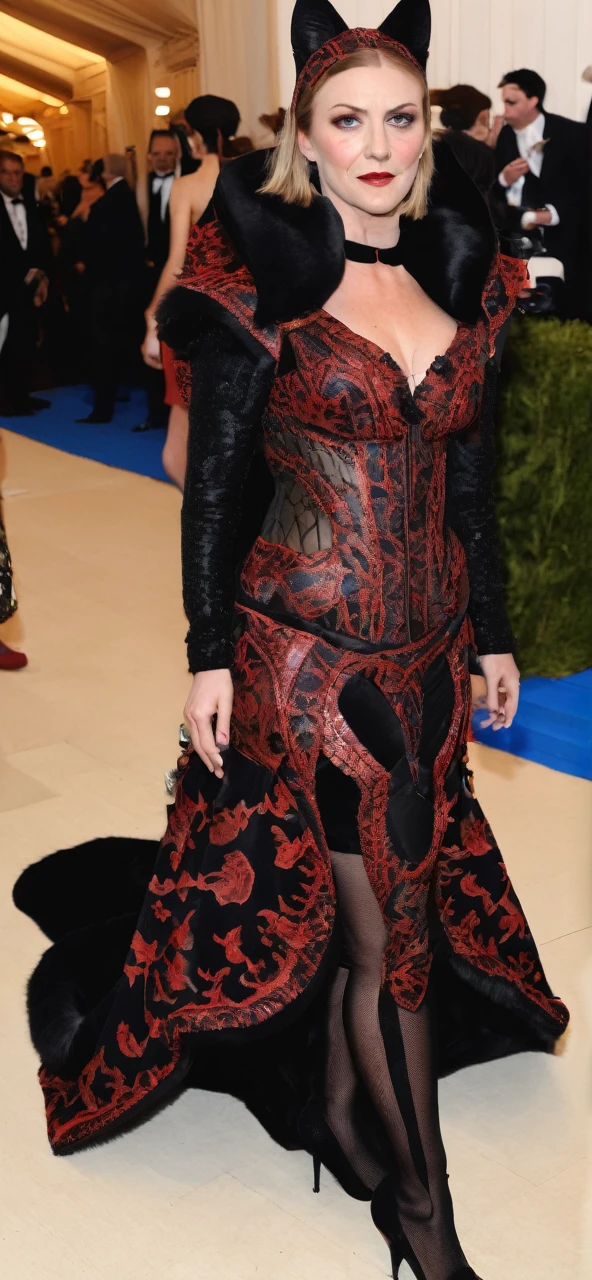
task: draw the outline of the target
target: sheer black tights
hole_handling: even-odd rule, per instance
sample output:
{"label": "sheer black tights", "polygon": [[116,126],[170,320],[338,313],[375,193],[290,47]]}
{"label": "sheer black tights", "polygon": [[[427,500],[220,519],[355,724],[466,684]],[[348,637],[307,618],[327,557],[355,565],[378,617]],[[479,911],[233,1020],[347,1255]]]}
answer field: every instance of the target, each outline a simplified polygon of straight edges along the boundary
{"label": "sheer black tights", "polygon": [[428,1280],[446,1280],[466,1261],[456,1234],[438,1113],[437,1077],[429,1000],[425,1000],[416,1013],[401,1008],[380,988],[386,935],[383,917],[359,855],[331,853],[338,903],[351,968],[338,970],[330,1000],[325,1088],[326,1118],[355,1169],[373,1190],[385,1172],[365,1145],[356,1126],[353,1103],[358,1076],[364,1083],[391,1147],[397,1172],[397,1204],[402,1226]]}

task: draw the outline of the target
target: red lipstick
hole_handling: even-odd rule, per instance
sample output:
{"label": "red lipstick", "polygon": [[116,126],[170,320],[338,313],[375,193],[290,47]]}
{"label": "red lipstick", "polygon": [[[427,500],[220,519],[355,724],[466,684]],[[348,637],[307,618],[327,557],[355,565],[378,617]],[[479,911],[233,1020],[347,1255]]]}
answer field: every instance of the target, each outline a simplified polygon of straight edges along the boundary
{"label": "red lipstick", "polygon": [[371,172],[363,175],[359,175],[359,180],[373,186],[380,187],[385,186],[394,180],[394,174],[387,172]]}

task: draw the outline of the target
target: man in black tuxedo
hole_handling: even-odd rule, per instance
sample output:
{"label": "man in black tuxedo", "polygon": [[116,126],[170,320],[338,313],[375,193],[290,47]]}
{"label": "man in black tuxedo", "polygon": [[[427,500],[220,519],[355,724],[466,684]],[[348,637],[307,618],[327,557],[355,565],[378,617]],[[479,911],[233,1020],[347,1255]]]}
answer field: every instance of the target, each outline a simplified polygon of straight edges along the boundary
{"label": "man in black tuxedo", "polygon": [[562,318],[587,318],[587,277],[589,258],[587,239],[588,186],[585,125],[544,111],[545,81],[535,72],[525,68],[505,74],[501,82],[505,124],[499,135],[496,150],[497,185],[493,193],[497,208],[505,208],[507,230],[527,232],[534,228],[541,228],[546,252],[562,261],[565,273],[565,285],[560,303]]}
{"label": "man in black tuxedo", "polygon": [[148,151],[148,160],[150,167],[148,178],[148,195],[147,260],[149,267],[153,268],[155,286],[168,256],[170,232],[169,202],[172,185],[176,177],[181,176],[180,148],[176,136],[168,130],[153,130],[150,139]]}
{"label": "man in black tuxedo", "polygon": [[169,202],[174,179],[195,171],[200,163],[194,159],[185,157],[177,133],[167,129],[156,129],[151,133],[147,157],[149,165],[148,182],[148,215],[146,261],[152,272],[150,298],[153,293],[168,256],[170,239],[170,225]]}
{"label": "man in black tuxedo", "polygon": [[85,229],[83,244],[83,261],[89,285],[94,404],[91,414],[80,422],[102,423],[110,422],[114,413],[115,398],[121,376],[130,365],[141,341],[142,329],[142,294],[144,259],[144,232],[135,196],[126,180],[127,160],[125,156],[112,154],[104,157],[103,178],[106,188],[105,195],[92,206]]}
{"label": "man in black tuxedo", "polygon": [[0,149],[0,327],[2,338],[0,357],[0,408],[4,416],[27,416],[49,406],[50,402],[30,395],[31,378],[38,331],[39,308],[46,302],[51,261],[51,250],[44,222],[28,189],[24,192],[24,166],[21,156]]}

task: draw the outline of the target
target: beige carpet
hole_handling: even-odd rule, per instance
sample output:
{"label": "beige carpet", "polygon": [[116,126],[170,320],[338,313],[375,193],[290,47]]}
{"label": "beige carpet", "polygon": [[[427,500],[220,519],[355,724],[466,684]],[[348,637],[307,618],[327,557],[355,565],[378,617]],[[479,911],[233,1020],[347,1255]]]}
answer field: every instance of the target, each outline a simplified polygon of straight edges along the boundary
{"label": "beige carpet", "polygon": [[[66,455],[5,431],[2,487],[21,610],[0,632],[4,640],[26,649],[31,665],[20,673],[0,673],[0,813],[3,1009],[0,1269],[11,1280],[263,1280],[377,1280],[389,1272],[387,1251],[369,1222],[367,1206],[350,1201],[325,1173],[321,1196],[312,1195],[309,1159],[277,1148],[238,1102],[190,1091],[152,1121],[107,1145],[66,1158],[54,1159],[47,1144],[35,1054],[29,1044],[24,1012],[24,985],[46,942],[34,925],[11,907],[10,888],[23,866],[57,847],[112,833],[158,838],[164,823],[163,775],[176,759],[177,732],[188,682],[185,668],[179,574],[179,496],[168,486]],[[592,908],[590,881],[592,785],[485,748],[472,749],[477,786],[534,929],[550,981],[572,1009],[573,1024],[559,1057],[529,1055],[464,1071],[441,1084],[443,1122],[459,1231],[469,1257],[484,1280],[572,1280],[592,1274],[582,1261],[591,1015],[584,996],[592,984]]]}

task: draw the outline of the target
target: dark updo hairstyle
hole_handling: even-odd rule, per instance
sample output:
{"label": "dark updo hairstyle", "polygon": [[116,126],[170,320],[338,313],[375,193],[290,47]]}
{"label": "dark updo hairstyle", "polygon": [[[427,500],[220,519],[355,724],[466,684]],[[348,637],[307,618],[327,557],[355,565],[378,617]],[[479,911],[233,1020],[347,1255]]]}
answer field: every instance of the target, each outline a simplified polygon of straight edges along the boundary
{"label": "dark updo hairstyle", "polygon": [[459,84],[445,90],[430,90],[430,104],[442,107],[441,114],[441,121],[442,127],[458,131],[468,130],[473,127],[478,117],[482,111],[491,109],[492,101],[487,95],[470,85]]}
{"label": "dark updo hairstyle", "polygon": [[222,155],[227,156],[232,155],[232,148],[229,144],[236,134],[240,120],[240,114],[235,102],[209,93],[195,98],[184,111],[186,123],[192,131],[200,134],[208,152],[218,154],[220,149],[220,135],[222,139]]}

